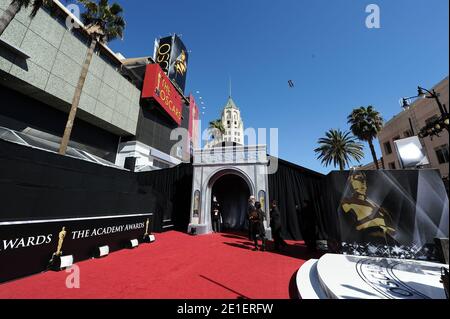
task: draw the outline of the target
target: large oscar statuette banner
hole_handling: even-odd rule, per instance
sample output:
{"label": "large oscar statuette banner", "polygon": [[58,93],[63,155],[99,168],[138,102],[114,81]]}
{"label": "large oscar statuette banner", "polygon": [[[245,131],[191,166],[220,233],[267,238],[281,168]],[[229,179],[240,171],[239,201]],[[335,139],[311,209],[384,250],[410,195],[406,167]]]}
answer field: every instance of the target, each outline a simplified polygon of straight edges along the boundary
{"label": "large oscar statuette banner", "polygon": [[140,243],[149,242],[148,238],[151,233],[151,226],[153,222],[153,214],[143,214],[123,215],[99,217],[22,221],[0,222],[0,283],[9,281],[55,268],[56,264],[64,266],[65,260],[69,260],[74,263],[94,257],[99,248],[109,246],[109,253],[129,247],[130,241],[136,240]]}
{"label": "large oscar statuette banner", "polygon": [[435,238],[448,238],[448,197],[443,183],[438,171],[432,170],[408,170],[388,171],[364,171],[336,172],[329,175],[329,182],[334,193],[332,197],[337,199],[334,209],[337,213],[342,253],[359,256],[386,257],[404,259],[437,260],[437,252],[434,241]]}

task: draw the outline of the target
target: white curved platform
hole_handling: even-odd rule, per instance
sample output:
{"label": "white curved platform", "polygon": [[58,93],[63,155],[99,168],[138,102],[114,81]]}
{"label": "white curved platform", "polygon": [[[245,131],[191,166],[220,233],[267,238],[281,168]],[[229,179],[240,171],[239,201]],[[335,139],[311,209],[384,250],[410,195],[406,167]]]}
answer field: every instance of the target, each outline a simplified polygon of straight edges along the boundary
{"label": "white curved platform", "polygon": [[296,280],[297,288],[298,286],[299,296],[303,299],[326,299],[328,298],[321,286],[318,276],[317,270],[317,266],[318,260],[312,259],[303,264],[297,273]]}
{"label": "white curved platform", "polygon": [[364,257],[343,255],[328,254],[317,260],[310,260],[301,267],[297,275],[297,285],[300,295],[305,299],[427,299],[446,299],[445,291],[441,282],[441,268],[448,265],[429,262],[381,258]]}

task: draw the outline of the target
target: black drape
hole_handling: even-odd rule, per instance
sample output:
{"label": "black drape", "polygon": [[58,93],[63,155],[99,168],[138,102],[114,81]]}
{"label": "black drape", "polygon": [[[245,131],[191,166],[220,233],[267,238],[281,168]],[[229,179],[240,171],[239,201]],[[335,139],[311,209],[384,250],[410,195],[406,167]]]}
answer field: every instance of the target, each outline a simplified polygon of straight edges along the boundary
{"label": "black drape", "polygon": [[[303,239],[302,228],[306,226],[302,217],[302,209],[305,200],[310,200],[313,207],[314,214],[316,215],[318,234],[320,238],[326,237],[327,229],[322,226],[322,221],[325,217],[323,213],[322,196],[321,188],[324,182],[325,176],[321,174],[296,165],[283,160],[270,157],[271,162],[278,161],[278,169],[276,173],[268,176],[270,199],[271,201],[276,200],[279,208],[282,226],[282,238],[289,239],[299,240]],[[300,209],[295,209],[297,205]]]}
{"label": "black drape", "polygon": [[179,230],[185,231],[189,222],[193,168],[191,164],[183,164],[171,169],[145,173],[135,173],[96,164],[0,140],[0,192],[1,196],[0,221],[10,221],[102,216],[144,213],[151,213],[155,215],[152,230],[156,232],[162,231],[163,221],[168,220]]}
{"label": "black drape", "polygon": [[193,166],[189,163],[185,163],[173,168],[160,170],[149,172],[138,173],[137,178],[140,186],[150,187],[153,191],[162,195],[164,200],[159,202],[163,204],[159,207],[161,222],[162,225],[164,220],[166,220],[173,224],[176,230],[182,231],[186,231],[189,225],[192,190]]}
{"label": "black drape", "polygon": [[217,199],[220,205],[220,210],[222,217],[224,230],[242,230],[247,229],[248,225],[247,218],[248,199],[250,195],[250,191],[246,182],[241,177],[234,175],[225,175],[216,182],[213,187],[213,194]]}
{"label": "black drape", "polygon": [[151,213],[155,210],[158,195],[149,189],[139,185],[134,174],[129,172],[84,161],[0,140],[0,192],[1,196],[0,215],[0,221],[49,219],[62,218],[119,215],[142,213]]}

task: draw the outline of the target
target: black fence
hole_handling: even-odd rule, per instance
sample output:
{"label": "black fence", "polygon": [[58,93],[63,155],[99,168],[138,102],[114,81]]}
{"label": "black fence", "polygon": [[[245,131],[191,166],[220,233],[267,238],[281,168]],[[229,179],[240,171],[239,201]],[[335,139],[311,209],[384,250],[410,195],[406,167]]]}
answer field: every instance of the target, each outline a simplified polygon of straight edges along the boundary
{"label": "black fence", "polygon": [[133,173],[128,171],[100,165],[35,149],[4,141],[0,141],[0,192],[1,196],[0,213],[0,222],[68,218],[92,217],[118,215],[154,213],[153,231],[158,232],[162,231],[163,220],[174,220],[177,229],[187,229],[189,213],[192,178],[192,167],[188,164],[172,169],[146,173]]}

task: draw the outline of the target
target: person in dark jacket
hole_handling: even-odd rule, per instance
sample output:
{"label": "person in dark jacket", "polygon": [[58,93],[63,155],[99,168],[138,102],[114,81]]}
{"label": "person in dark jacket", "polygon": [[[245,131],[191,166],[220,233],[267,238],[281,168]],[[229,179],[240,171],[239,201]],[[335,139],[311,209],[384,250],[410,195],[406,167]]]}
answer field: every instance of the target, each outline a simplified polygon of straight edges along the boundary
{"label": "person in dark jacket", "polygon": [[248,227],[248,237],[251,242],[253,239],[251,223],[250,218],[251,214],[255,209],[255,203],[256,201],[254,196],[252,196],[249,198],[247,211]]}
{"label": "person in dark jacket", "polygon": [[216,197],[214,197],[212,207],[212,214],[213,230],[214,232],[219,233],[221,232],[221,218],[220,205],[217,200]]}
{"label": "person in dark jacket", "polygon": [[310,251],[316,251],[316,217],[314,209],[310,200],[305,200],[302,210],[302,217],[304,224],[303,231],[303,235],[306,245]]}
{"label": "person in dark jacket", "polygon": [[261,249],[261,251],[265,251],[266,247],[266,242],[264,222],[265,216],[264,218],[264,213],[261,208],[261,203],[257,202],[255,204],[255,208],[250,214],[250,226],[255,246],[255,251],[258,250],[258,238],[260,238],[262,242]]}
{"label": "person in dark jacket", "polygon": [[277,202],[274,200],[272,202],[270,214],[271,219],[270,224],[272,232],[272,236],[274,241],[275,250],[280,250],[282,246],[283,247],[287,246],[287,243],[282,239],[281,232],[282,229],[280,212],[277,206]]}

